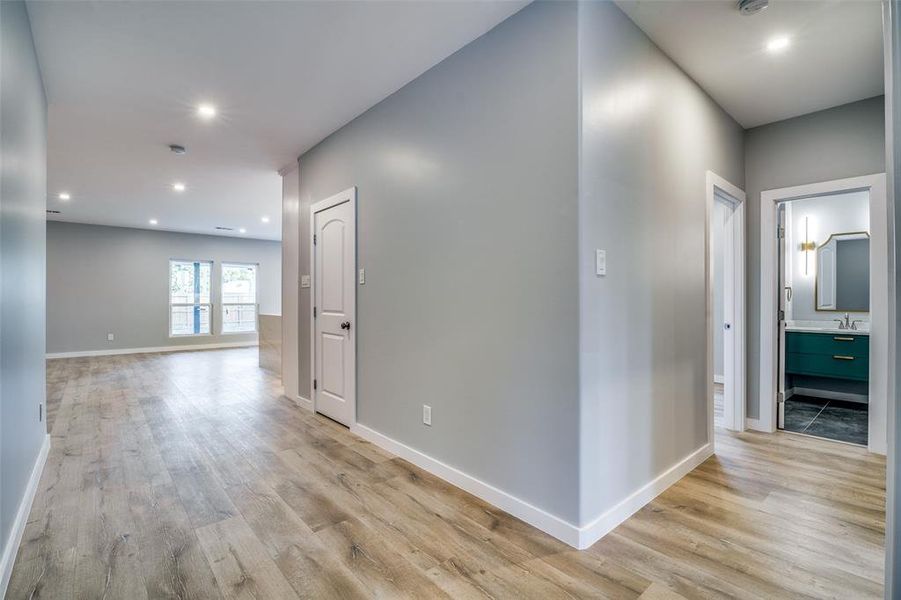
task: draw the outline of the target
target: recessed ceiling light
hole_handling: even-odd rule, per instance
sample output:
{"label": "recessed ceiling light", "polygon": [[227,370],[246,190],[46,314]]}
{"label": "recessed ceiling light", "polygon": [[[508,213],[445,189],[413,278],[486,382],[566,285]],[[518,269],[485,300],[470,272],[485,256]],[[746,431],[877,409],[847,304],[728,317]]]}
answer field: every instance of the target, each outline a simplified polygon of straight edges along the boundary
{"label": "recessed ceiling light", "polygon": [[156,225],[158,224],[158,220],[156,219],[150,219],[149,222],[150,225]]}
{"label": "recessed ceiling light", "polygon": [[265,223],[269,223],[270,220],[268,216],[263,216],[261,219],[262,222]]}
{"label": "recessed ceiling light", "polygon": [[214,118],[217,114],[217,110],[215,106],[211,104],[207,103],[203,103],[198,105],[197,109],[197,113],[199,117],[205,120],[209,120]]}
{"label": "recessed ceiling light", "polygon": [[58,198],[63,201],[69,201],[71,197],[69,193],[67,192],[63,192],[59,193]]}
{"label": "recessed ceiling light", "polygon": [[788,48],[790,44],[790,39],[786,36],[780,36],[770,39],[766,46],[767,51],[771,53],[778,53]]}
{"label": "recessed ceiling light", "polygon": [[177,192],[184,192],[186,188],[185,184],[180,182],[176,182],[172,184],[172,186],[173,190]]}
{"label": "recessed ceiling light", "polygon": [[245,234],[246,233],[246,229],[244,228],[240,228],[239,231],[241,234]]}

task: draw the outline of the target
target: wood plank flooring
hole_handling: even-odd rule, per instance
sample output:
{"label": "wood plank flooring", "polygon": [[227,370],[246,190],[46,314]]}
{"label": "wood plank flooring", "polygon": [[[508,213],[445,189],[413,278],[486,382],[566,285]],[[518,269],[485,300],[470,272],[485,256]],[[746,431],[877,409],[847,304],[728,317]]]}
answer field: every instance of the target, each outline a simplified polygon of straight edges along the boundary
{"label": "wood plank flooring", "polygon": [[52,448],[18,555],[7,597],[117,599],[166,598],[626,598],[882,598],[885,461],[859,448],[787,434],[717,434],[717,454],[587,551],[578,552],[493,507],[362,440],[332,422],[300,409],[281,396],[278,380],[258,367],[254,348],[217,351],[54,360],[48,362],[48,420],[52,435]]}

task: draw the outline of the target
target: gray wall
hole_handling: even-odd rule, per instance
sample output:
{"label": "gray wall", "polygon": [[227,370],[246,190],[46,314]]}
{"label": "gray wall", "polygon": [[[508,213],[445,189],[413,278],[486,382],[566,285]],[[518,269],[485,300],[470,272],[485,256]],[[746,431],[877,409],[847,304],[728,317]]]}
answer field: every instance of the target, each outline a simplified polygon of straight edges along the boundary
{"label": "gray wall", "polygon": [[[309,204],[358,185],[358,261],[367,271],[366,284],[357,288],[358,421],[568,521],[577,520],[578,410],[578,286],[577,271],[578,99],[575,3],[538,3],[526,8],[365,113],[300,158],[301,270],[307,273]],[[301,394],[309,393],[309,320],[300,318]],[[309,289],[300,289],[300,315],[310,315]],[[432,405],[433,426],[425,427],[421,421],[422,403]]]}
{"label": "gray wall", "polygon": [[294,400],[301,395],[298,385],[299,356],[298,351],[298,320],[300,316],[298,308],[299,275],[300,271],[299,258],[299,170],[296,165],[289,172],[282,172],[282,276],[284,281],[282,289],[282,335],[281,376],[286,396]]}
{"label": "gray wall", "polygon": [[760,192],[764,190],[885,172],[884,98],[877,97],[748,130],[745,136],[745,175],[748,206],[745,214],[748,222],[747,263],[747,339],[748,373],[747,413],[749,418],[759,418],[760,288]]}
{"label": "gray wall", "polygon": [[[612,2],[587,2],[580,5],[579,26],[582,108],[579,211],[581,358],[581,521],[584,525],[708,442],[706,299],[705,295],[706,171],[711,170],[739,187],[743,186],[743,133],[740,127],[646,37]],[[607,250],[607,276],[595,276],[594,249]]]}
{"label": "gray wall", "polygon": [[[217,334],[221,325],[219,297],[220,266],[222,262],[260,263],[258,274],[260,313],[281,314],[281,246],[279,242],[57,222],[47,222],[47,353],[219,343],[255,340],[256,334],[238,334],[169,338],[168,333],[168,272],[170,259],[197,259],[214,261],[212,279],[213,331]],[[108,331],[116,335],[113,342],[106,341]]]}
{"label": "gray wall", "polygon": [[5,1],[0,3],[0,153],[3,157],[0,178],[0,547],[0,556],[10,539],[11,528],[46,434],[46,426],[38,417],[45,398],[45,238],[47,109],[43,85],[35,53],[25,3]]}

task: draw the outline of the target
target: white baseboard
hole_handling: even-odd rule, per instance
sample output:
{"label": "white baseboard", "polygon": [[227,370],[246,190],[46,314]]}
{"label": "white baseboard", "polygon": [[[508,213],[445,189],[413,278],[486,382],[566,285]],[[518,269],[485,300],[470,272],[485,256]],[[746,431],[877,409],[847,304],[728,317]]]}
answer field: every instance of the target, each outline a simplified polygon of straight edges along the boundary
{"label": "white baseboard", "polygon": [[763,426],[761,421],[758,419],[746,418],[746,429],[760,432],[771,433],[771,431]]}
{"label": "white baseboard", "polygon": [[354,424],[350,430],[359,436],[497,507],[571,546],[580,549],[587,548],[628,518],[666,489],[713,454],[712,446],[707,443],[611,509],[587,525],[580,527],[547,512],[527,502],[389,437],[361,424]]}
{"label": "white baseboard", "polygon": [[382,434],[364,425],[356,424],[351,427],[352,432],[386,450],[412,463],[438,477],[470,493],[574,547],[578,547],[580,535],[578,527],[531,504],[406,445]]}
{"label": "white baseboard", "polygon": [[14,521],[0,560],[0,598],[4,598],[14,565],[17,553],[37,490],[46,460],[50,450],[51,438],[47,433],[38,455]]}
{"label": "white baseboard", "polygon": [[160,353],[217,349],[233,348],[258,346],[258,341],[245,341],[241,342],[227,342],[187,345],[177,345],[169,346],[95,350],[51,353],[46,354],[47,359],[121,355],[145,353]]}
{"label": "white baseboard", "polygon": [[313,411],[313,405],[312,401],[302,396],[298,395],[295,399],[295,401],[298,405],[300,407],[306,410]]}
{"label": "white baseboard", "polygon": [[687,456],[660,475],[639,489],[588,524],[580,528],[578,548],[584,549],[589,547],[626,520],[672,485],[697,467],[713,454],[713,445],[707,443]]}

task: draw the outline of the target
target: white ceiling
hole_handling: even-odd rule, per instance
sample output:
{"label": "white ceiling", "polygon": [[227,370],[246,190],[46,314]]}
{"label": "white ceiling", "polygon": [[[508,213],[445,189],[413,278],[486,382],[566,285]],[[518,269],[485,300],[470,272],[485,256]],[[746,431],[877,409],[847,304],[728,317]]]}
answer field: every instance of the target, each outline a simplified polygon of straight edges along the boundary
{"label": "white ceiling", "polygon": [[[526,1],[329,2],[131,2],[127,1],[30,1],[28,8],[49,103],[48,208],[63,211],[55,220],[148,228],[151,217],[159,220],[158,229],[215,234],[216,225],[247,229],[246,237],[280,239],[281,180],[277,172],[330,133],[522,8]],[[194,114],[199,101],[217,104],[219,117],[204,123]],[[188,153],[179,157],[167,149],[172,142],[187,146]],[[177,180],[185,183],[188,191],[178,194],[170,187]],[[72,194],[69,203],[56,198],[62,190]]]}
{"label": "white ceiling", "polygon": [[[770,8],[751,16],[741,16],[735,0],[689,0],[667,1],[618,0],[617,4],[653,41],[708,92],[718,104],[746,128],[776,121],[883,94],[883,60],[881,4],[878,0],[770,0]],[[775,56],[765,51],[766,41],[781,35],[791,38],[790,48]]]}

